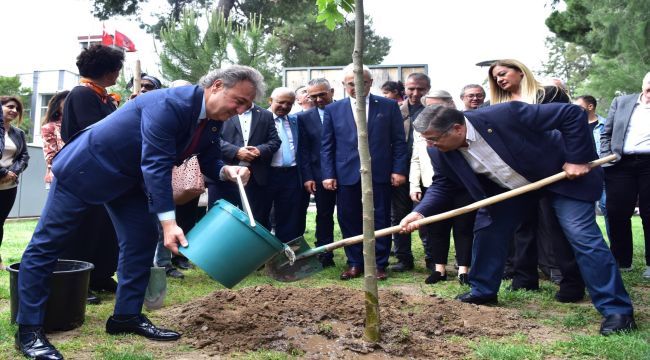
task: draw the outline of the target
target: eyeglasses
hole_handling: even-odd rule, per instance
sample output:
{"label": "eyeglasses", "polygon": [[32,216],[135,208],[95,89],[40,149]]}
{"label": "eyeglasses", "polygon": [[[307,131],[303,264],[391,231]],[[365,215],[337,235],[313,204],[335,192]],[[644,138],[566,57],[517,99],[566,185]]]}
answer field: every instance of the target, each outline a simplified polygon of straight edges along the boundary
{"label": "eyeglasses", "polygon": [[447,135],[448,135],[449,131],[453,128],[454,125],[452,123],[452,125],[445,129],[439,136],[429,137],[423,137],[427,143],[434,143],[438,142]]}
{"label": "eyeglasses", "polygon": [[486,96],[482,94],[465,94],[464,97],[471,99],[475,99],[474,98],[478,99],[482,99]]}

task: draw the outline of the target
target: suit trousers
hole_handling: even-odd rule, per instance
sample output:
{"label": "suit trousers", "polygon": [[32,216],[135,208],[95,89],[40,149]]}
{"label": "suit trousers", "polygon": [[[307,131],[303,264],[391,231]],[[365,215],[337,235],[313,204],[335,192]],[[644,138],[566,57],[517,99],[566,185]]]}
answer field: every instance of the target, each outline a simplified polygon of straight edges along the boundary
{"label": "suit trousers", "polygon": [[290,167],[271,167],[268,186],[265,191],[258,194],[262,197],[262,202],[265,207],[260,209],[260,213],[265,214],[264,220],[269,224],[269,215],[273,205],[275,214],[275,236],[281,241],[285,243],[304,235],[306,224],[306,214],[309,201],[309,195],[299,182],[299,175],[297,166]]}
{"label": "suit trousers", "polygon": [[[362,234],[363,233],[361,192],[361,182],[354,185],[339,185],[337,191],[337,216],[342,235],[346,238]],[[375,230],[386,228],[390,225],[390,214],[391,184],[373,184],[373,191]],[[375,243],[376,261],[377,267],[381,269],[387,269],[390,251],[390,237],[386,236],[377,238]],[[363,268],[364,263],[363,254],[363,243],[357,244],[345,247],[345,251],[348,265]]]}
{"label": "suit trousers", "polygon": [[632,267],[633,243],[631,220],[638,198],[639,211],[643,226],[645,249],[645,264],[650,267],[650,154],[647,155],[623,155],[620,161],[613,165],[605,168],[606,195],[607,199],[606,206],[610,232],[609,237],[611,249],[620,267]]}
{"label": "suit trousers", "polygon": [[[432,260],[434,264],[447,264],[448,257],[450,246],[450,236],[453,228],[453,235],[457,262],[459,266],[471,266],[474,221],[476,216],[476,211],[475,211],[446,220],[426,225],[426,233],[425,254]],[[472,203],[472,199],[468,192],[461,192],[453,196],[453,208],[458,208]]]}
{"label": "suit trousers", "polygon": [[[42,325],[44,320],[45,305],[50,291],[48,282],[60,255],[70,241],[69,235],[75,232],[79,226],[79,218],[91,205],[80,198],[55,179],[52,185],[43,211],[32,238],[22,257],[18,287],[20,302],[16,322],[23,325]],[[145,292],[149,279],[151,260],[157,241],[156,215],[149,213],[147,198],[139,184],[116,198],[105,204],[116,230],[119,243],[118,286],[115,300],[114,315],[140,314]]]}
{"label": "suit trousers", "polygon": [[515,234],[515,244],[514,271],[512,285],[515,288],[535,289],[539,287],[538,263],[541,265],[541,261],[538,262],[539,249],[545,249],[553,263],[557,264],[562,276],[560,284],[560,293],[567,296],[579,296],[584,294],[584,283],[573,252],[561,228],[551,204],[550,198],[552,194],[541,192],[534,193],[537,199],[524,210],[525,217]]}
{"label": "suit trousers", "polygon": [[[413,203],[410,197],[409,191],[410,185],[407,178],[406,182],[398,187],[391,187],[391,225],[398,225],[402,219],[412,211],[413,207]],[[393,234],[392,240],[393,240],[395,255],[399,262],[407,264],[413,264],[414,259],[411,247],[412,242],[410,233],[401,234]]]}
{"label": "suit trousers", "polygon": [[[315,246],[317,247],[329,244],[334,241],[334,211],[336,204],[336,191],[326,190],[323,186],[321,181],[316,181],[316,188],[315,198],[316,210],[316,241]],[[333,259],[333,252],[327,252],[319,255],[319,259]]]}

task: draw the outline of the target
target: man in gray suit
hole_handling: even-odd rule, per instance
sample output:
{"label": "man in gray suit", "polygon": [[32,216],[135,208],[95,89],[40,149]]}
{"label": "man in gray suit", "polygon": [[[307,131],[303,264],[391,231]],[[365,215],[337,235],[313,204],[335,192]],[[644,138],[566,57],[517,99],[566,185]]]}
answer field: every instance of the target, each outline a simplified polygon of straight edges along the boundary
{"label": "man in gray suit", "polygon": [[650,71],[645,76],[642,83],[642,92],[630,95],[620,96],[614,99],[603,131],[601,135],[601,156],[616,154],[618,159],[612,164],[605,167],[605,174],[606,196],[608,200],[606,205],[610,229],[610,239],[611,249],[621,271],[632,271],[632,253],[633,245],[630,219],[633,214],[637,199],[644,230],[646,270],[643,274],[644,278],[650,279]]}

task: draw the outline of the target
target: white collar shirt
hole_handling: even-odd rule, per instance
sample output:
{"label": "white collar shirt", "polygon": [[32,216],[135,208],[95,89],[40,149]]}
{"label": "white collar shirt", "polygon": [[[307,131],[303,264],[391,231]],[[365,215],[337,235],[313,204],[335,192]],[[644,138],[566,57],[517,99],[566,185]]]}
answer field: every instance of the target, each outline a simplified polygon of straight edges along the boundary
{"label": "white collar shirt", "polygon": [[252,120],[252,111],[253,107],[250,108],[250,109],[238,116],[238,118],[242,132],[243,142],[244,142],[244,146],[248,146],[248,141],[249,139]]}
{"label": "white collar shirt", "polygon": [[643,94],[641,94],[633,111],[627,128],[623,148],[623,154],[650,154],[650,103],[647,104],[642,101]]}

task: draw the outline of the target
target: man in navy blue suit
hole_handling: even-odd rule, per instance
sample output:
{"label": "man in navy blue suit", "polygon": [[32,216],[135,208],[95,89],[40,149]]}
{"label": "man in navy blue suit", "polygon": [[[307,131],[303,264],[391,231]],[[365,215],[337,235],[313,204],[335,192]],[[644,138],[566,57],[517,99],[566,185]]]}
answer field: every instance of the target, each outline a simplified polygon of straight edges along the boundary
{"label": "man in navy blue suit", "polygon": [[[362,214],[360,164],[355,117],[357,99],[354,86],[353,65],[348,65],[343,71],[343,84],[349,97],[343,100],[335,102],[325,107],[321,156],[321,166],[324,189],[337,191],[337,215],[342,234],[346,237],[362,234]],[[366,106],[368,138],[372,172],[375,227],[379,229],[390,226],[390,214],[391,186],[396,187],[405,182],[409,162],[402,117],[396,101],[368,94],[373,82],[368,68],[364,67],[364,94]],[[358,277],[363,273],[363,264],[362,243],[344,248],[348,259],[348,268],[340,276],[342,280]],[[387,278],[386,270],[390,249],[390,237],[376,238],[376,254],[377,278],[383,280]]]}
{"label": "man in navy blue suit", "polygon": [[[297,113],[300,140],[298,150],[299,163],[304,189],[315,197],[316,211],[316,246],[322,246],[333,242],[334,225],[333,216],[336,203],[336,191],[326,190],[322,184],[322,175],[320,161],[320,155],[322,136],[322,125],[326,106],[332,103],[334,90],[326,78],[317,78],[309,81],[307,89],[307,93],[315,107],[305,112]],[[319,255],[319,260],[323,267],[331,267],[335,265],[331,251]]]}
{"label": "man in navy blue suit", "polygon": [[77,218],[90,204],[102,204],[107,208],[116,230],[119,244],[118,286],[116,295],[114,313],[106,322],[106,331],[111,334],[132,333],[154,340],[177,340],[181,335],[174,331],[157,328],[141,312],[146,287],[148,283],[151,259],[158,237],[157,221],[161,223],[165,246],[177,254],[178,245],[188,246],[182,229],[176,225],[171,180],[172,166],[197,153],[202,173],[211,178],[232,179],[239,174],[245,182],[250,174],[246,167],[223,166],[219,142],[221,122],[250,108],[253,100],[264,92],[263,75],[250,67],[234,66],[224,70],[215,70],[201,79],[201,86],[189,86],[160,90],[139,96],[103,120],[78,133],[55,158],[52,169],[55,176],[46,204],[32,238],[22,257],[18,285],[20,302],[17,317],[19,329],[16,335],[16,344],[25,355],[32,358],[63,359],[61,355],[45,336],[42,328],[46,302],[49,292],[48,281],[59,255],[66,246],[69,236],[79,226]]}
{"label": "man in navy blue suit", "polygon": [[[530,105],[520,102],[509,102],[465,113],[444,107],[426,108],[414,123],[415,128],[427,140],[435,174],[431,185],[420,204],[400,224],[405,231],[413,231],[417,226],[413,221],[448,209],[450,200],[458,190],[464,188],[477,200],[528,184],[564,170],[568,179],[550,185],[545,188],[563,231],[571,244],[594,306],[604,317],[600,332],[604,335],[636,329],[631,301],[625,289],[615,261],[603,238],[595,219],[595,202],[602,192],[603,172],[600,168],[590,169],[588,162],[597,158],[584,111],[575,105],[565,104]],[[478,211],[475,223],[472,266],[469,276],[471,291],[456,297],[462,302],[478,304],[496,304],[508,246],[506,239],[512,236],[524,213],[523,209],[532,202],[536,194],[527,194],[506,200]]]}

